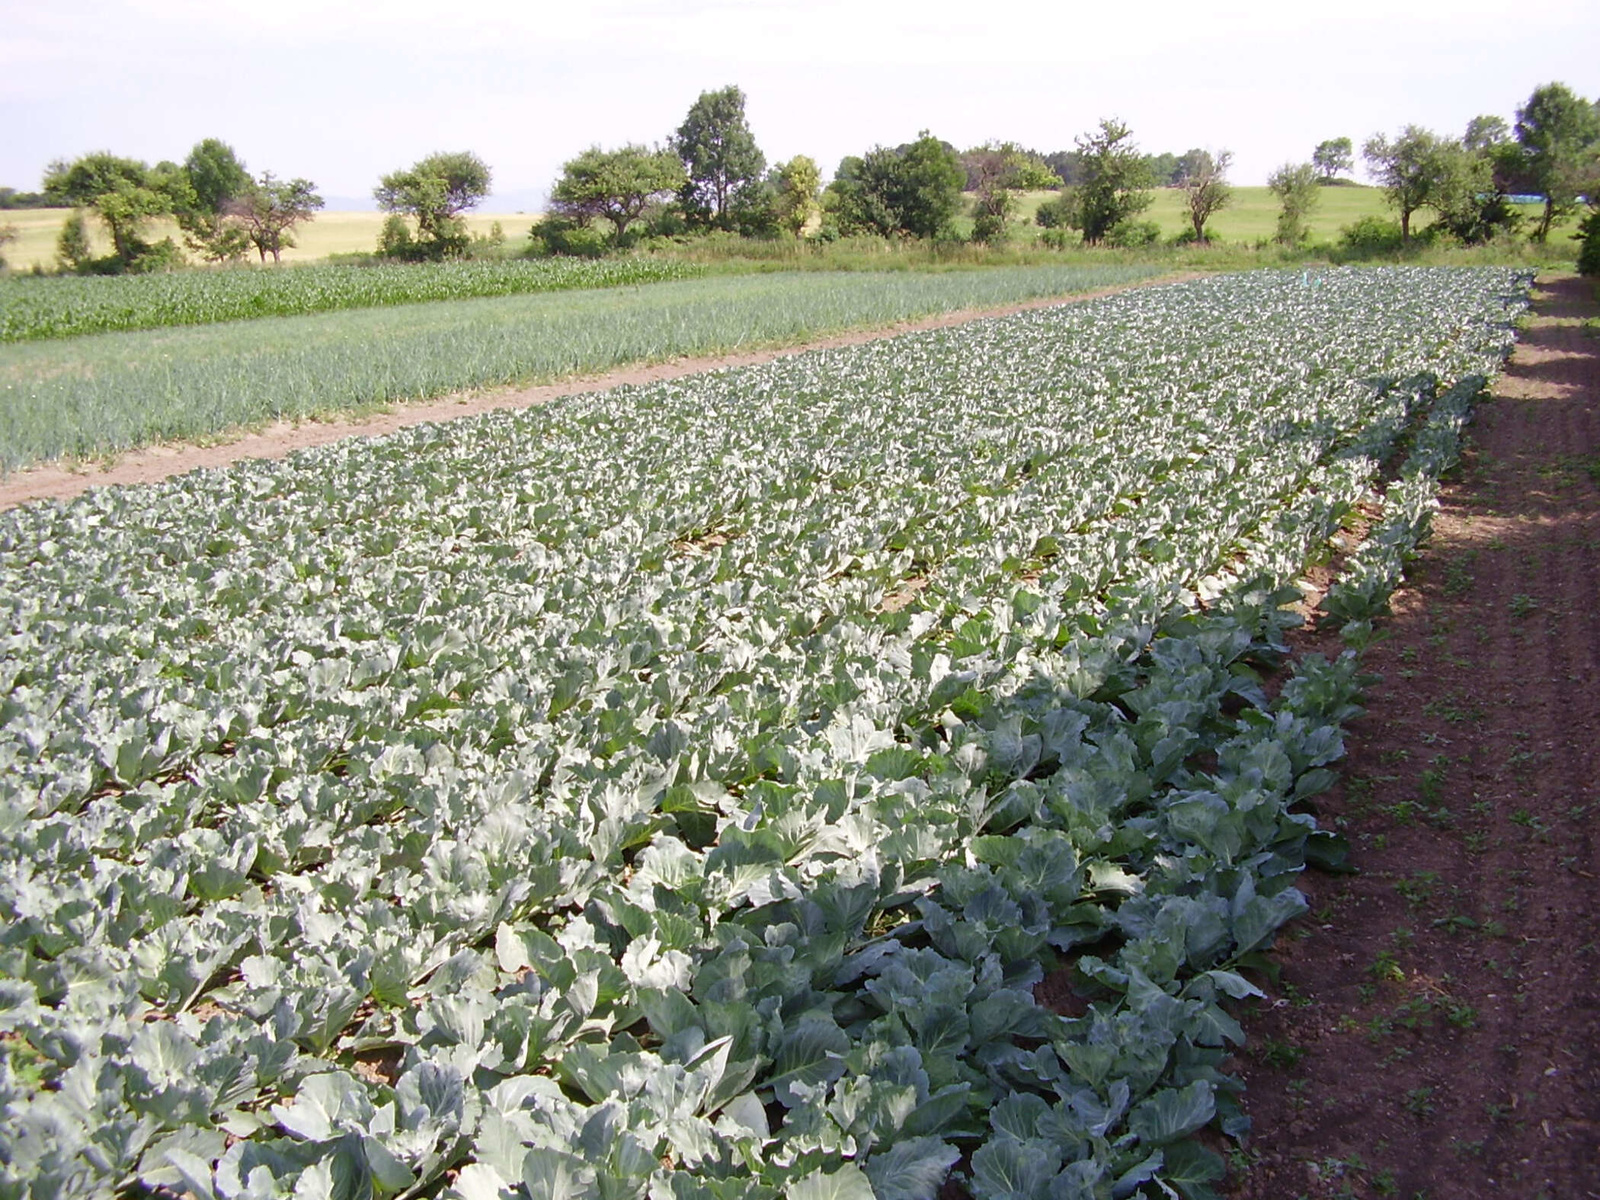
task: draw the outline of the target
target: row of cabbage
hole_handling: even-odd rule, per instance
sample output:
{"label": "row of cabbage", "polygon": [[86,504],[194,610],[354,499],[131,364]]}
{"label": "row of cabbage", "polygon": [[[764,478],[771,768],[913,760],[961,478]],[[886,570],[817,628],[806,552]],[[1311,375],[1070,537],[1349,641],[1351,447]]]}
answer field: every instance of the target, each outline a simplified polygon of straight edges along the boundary
{"label": "row of cabbage", "polygon": [[33,278],[17,275],[0,278],[0,342],[59,338],[114,331],[189,325],[360,308],[586,288],[627,286],[703,275],[703,266],[665,259],[621,258],[611,259],[478,260],[421,264],[325,265],[176,272],[126,277],[70,276]]}
{"label": "row of cabbage", "polygon": [[[1291,881],[1320,839],[1297,805],[1326,784],[1355,688],[1354,659],[1311,666],[1269,704],[1259,677],[1282,661],[1285,589],[1433,409],[1439,382],[1493,370],[1526,282],[1506,272],[1394,270],[1209,280],[360,443],[8,516],[0,541],[5,602],[0,815],[2,1194],[107,1193],[142,1183],[222,1196],[397,1195],[449,1184],[462,1196],[932,1196],[955,1165],[975,1195],[1095,1196],[1164,1186],[1203,1196],[1220,1163],[1188,1137],[1204,1125],[1244,1128],[1222,1060],[1240,1032],[1222,1002],[1253,990],[1238,972],[1301,904]],[[1031,989],[1057,963],[1070,966],[1070,1002],[1043,1008]]]}

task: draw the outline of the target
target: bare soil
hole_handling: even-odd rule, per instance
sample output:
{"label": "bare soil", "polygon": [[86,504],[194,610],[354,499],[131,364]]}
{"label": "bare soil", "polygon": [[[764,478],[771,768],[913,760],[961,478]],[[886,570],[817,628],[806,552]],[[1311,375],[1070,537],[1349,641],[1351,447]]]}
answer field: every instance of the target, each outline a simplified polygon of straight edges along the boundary
{"label": "bare soil", "polygon": [[1444,489],[1430,540],[1366,664],[1383,679],[1369,691],[1367,714],[1349,729],[1345,783],[1322,802],[1320,817],[1350,836],[1357,876],[1308,874],[1303,884],[1313,912],[1278,939],[1282,972],[1247,1027],[1251,1042],[1242,1069],[1254,1131],[1234,1163],[1233,1194],[1246,1200],[1391,1196],[1435,1199],[1600,1197],[1600,887],[1593,835],[1600,809],[1600,342],[1581,323],[1600,314],[1591,280],[1549,277],[1535,290],[1534,316],[1503,376],[1471,425],[1464,464]]}
{"label": "bare soil", "polygon": [[209,444],[178,443],[155,445],[84,463],[50,463],[0,476],[0,511],[43,499],[67,500],[92,488],[153,482],[201,468],[222,466],[244,459],[279,458],[297,451],[353,437],[377,437],[419,424],[450,420],[496,410],[529,408],[565,396],[633,384],[645,384],[725,368],[754,365],[813,350],[850,346],[902,333],[950,327],[979,319],[1082,301],[1137,287],[1184,281],[1204,272],[1186,272],[1064,296],[1040,298],[997,307],[960,310],[881,326],[853,330],[799,344],[732,354],[680,358],[630,366],[599,374],[574,376],[538,386],[465,392],[430,401],[410,403],[376,414],[278,423],[235,435],[223,434]]}

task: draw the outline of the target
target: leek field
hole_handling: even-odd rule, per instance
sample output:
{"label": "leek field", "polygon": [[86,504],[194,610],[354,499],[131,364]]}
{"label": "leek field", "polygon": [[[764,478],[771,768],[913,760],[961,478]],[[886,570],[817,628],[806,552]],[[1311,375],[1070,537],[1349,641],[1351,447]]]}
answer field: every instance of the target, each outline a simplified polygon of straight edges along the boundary
{"label": "leek field", "polygon": [[[0,471],[63,456],[88,457],[164,440],[201,438],[268,421],[321,416],[465,390],[535,382],[634,363],[800,342],[824,334],[948,311],[1064,295],[1152,278],[1160,268],[1122,265],[1066,265],[938,272],[807,272],[709,278],[383,307],[0,345]],[[303,276],[299,270],[100,279],[24,280],[17,287],[111,285],[102,310],[124,303],[114,297],[215,286],[243,297],[263,296],[251,279],[290,280]],[[396,268],[396,287],[499,279],[503,268],[542,278],[544,264],[468,264],[463,269]],[[303,278],[346,280],[353,289],[386,274],[361,268],[306,268]],[[573,273],[634,269],[636,259],[576,265]],[[670,261],[659,265],[682,272],[694,269]]]}
{"label": "leek field", "polygon": [[[1335,779],[1344,722],[1359,712],[1360,652],[1427,520],[1472,403],[1508,351],[1530,278],[1510,270],[1387,268],[1214,277],[459,421],[0,514],[0,1196],[267,1198],[930,1200],[953,1178],[976,1199],[1214,1196],[1225,1166],[1215,1147],[1247,1131],[1226,1061],[1244,1036],[1235,1014],[1276,934],[1305,907],[1295,878],[1344,850],[1307,807]],[[676,301],[630,311],[646,353],[715,312],[724,339],[754,310],[753,338],[784,333],[748,281],[700,280],[646,289]],[[419,365],[485,340],[485,375],[523,370],[511,329],[575,294],[501,300],[428,343]],[[1291,660],[1285,640],[1303,571],[1338,539],[1347,553],[1324,609],[1343,632],[1343,654]],[[310,343],[289,396],[335,366],[401,351],[408,311],[350,315],[351,344]],[[78,377],[159,391],[150,335],[112,335]],[[172,375],[208,370],[184,339],[229,337],[220,327],[170,335]],[[292,344],[260,343],[262,374],[294,361]],[[243,344],[217,390],[246,378]],[[33,359],[39,387],[74,383]],[[588,293],[591,323],[612,294]]]}

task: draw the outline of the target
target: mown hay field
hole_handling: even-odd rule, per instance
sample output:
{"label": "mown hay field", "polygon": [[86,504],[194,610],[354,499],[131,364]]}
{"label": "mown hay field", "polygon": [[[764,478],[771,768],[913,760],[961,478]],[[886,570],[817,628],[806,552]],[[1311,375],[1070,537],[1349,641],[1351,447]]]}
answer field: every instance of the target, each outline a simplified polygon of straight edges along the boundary
{"label": "mown hay field", "polygon": [[[379,212],[324,212],[295,231],[296,247],[283,253],[285,262],[307,262],[338,254],[373,251],[386,214]],[[47,269],[55,268],[57,236],[71,209],[53,208],[0,212],[0,223],[16,226],[20,237],[4,249],[4,257],[11,268],[26,270],[37,264]],[[473,235],[488,236],[498,221],[509,243],[523,242],[535,217],[525,213],[472,213],[465,218]],[[174,221],[164,220],[151,223],[150,236],[154,241],[169,236],[182,245],[182,238]],[[91,238],[97,254],[110,252],[110,241],[99,221],[90,219]]]}

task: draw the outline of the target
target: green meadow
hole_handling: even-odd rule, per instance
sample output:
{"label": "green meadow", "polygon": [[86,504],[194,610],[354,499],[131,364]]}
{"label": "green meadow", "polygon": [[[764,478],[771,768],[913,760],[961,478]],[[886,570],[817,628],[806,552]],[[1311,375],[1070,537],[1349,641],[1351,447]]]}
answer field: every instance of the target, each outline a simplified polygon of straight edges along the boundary
{"label": "green meadow", "polygon": [[[1397,214],[1378,187],[1352,186],[1327,186],[1318,190],[1318,201],[1308,220],[1311,242],[1335,242],[1343,228],[1366,216],[1397,220]],[[1275,237],[1279,200],[1265,186],[1235,186],[1230,203],[1211,218],[1208,227],[1212,236],[1225,241],[1251,243]],[[1153,221],[1160,227],[1163,237],[1172,238],[1191,228],[1184,190],[1175,188],[1154,189],[1152,203],[1141,219]],[[1033,217],[1040,204],[1056,195],[1052,191],[1025,194],[1019,208],[1019,236],[1037,237]],[[1414,229],[1419,231],[1431,223],[1431,214],[1419,213],[1414,219]]]}

